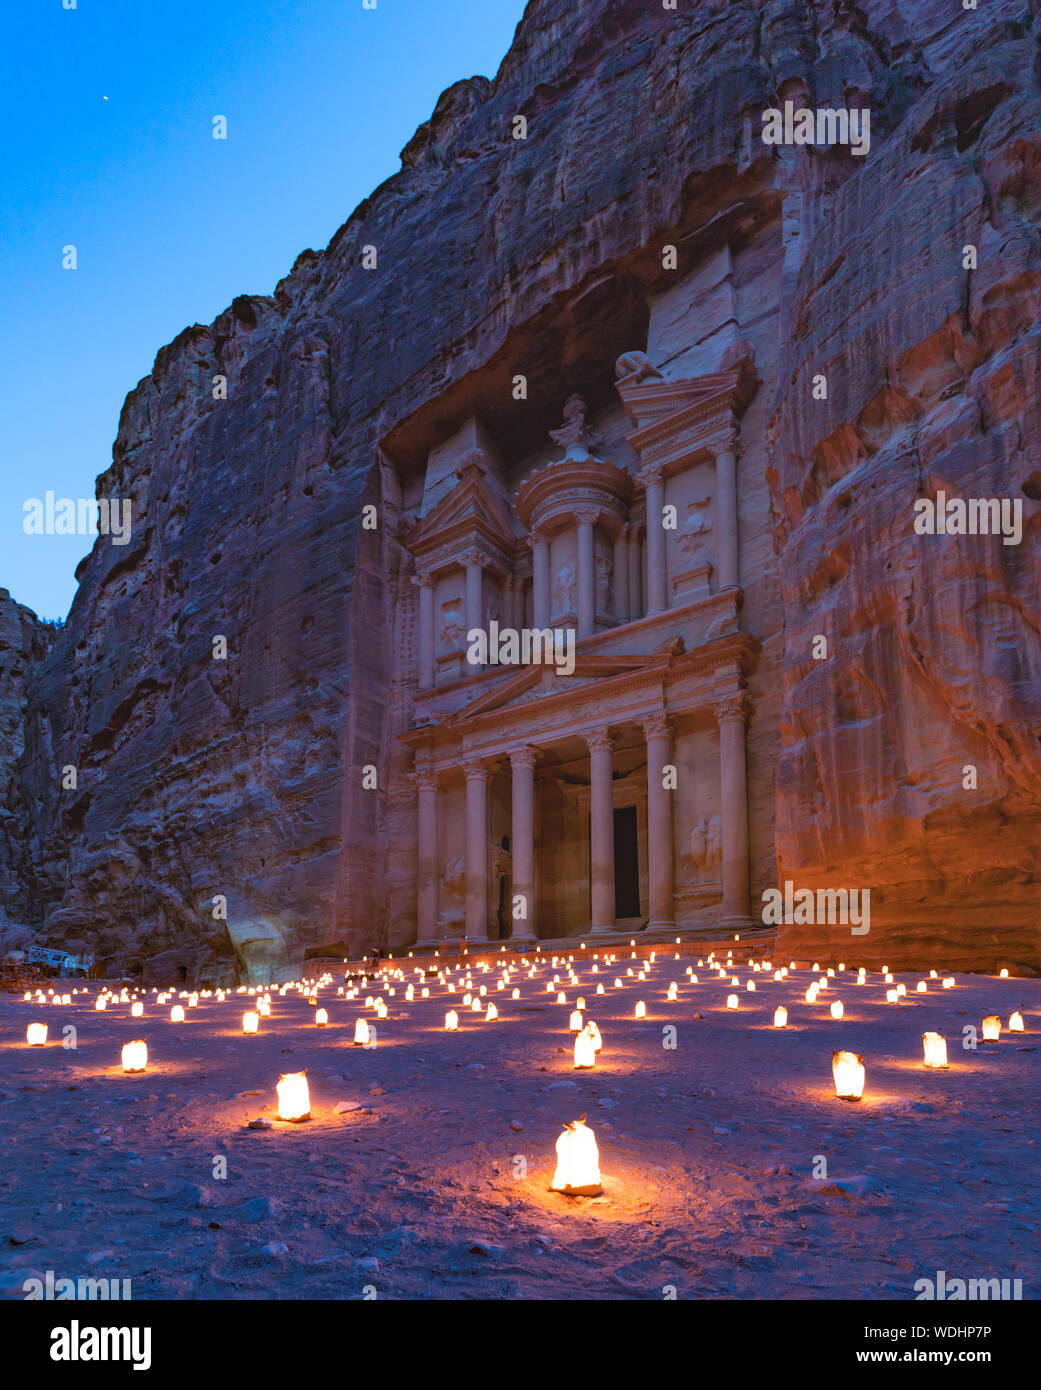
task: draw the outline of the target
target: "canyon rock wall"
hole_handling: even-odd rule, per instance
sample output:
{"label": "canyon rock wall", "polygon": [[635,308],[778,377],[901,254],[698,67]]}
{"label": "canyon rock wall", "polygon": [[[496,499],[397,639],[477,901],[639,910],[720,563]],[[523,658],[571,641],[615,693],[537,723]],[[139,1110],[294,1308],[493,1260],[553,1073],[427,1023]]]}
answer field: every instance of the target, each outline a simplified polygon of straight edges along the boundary
{"label": "canyon rock wall", "polygon": [[26,891],[32,877],[28,853],[29,813],[17,767],[24,749],[28,682],[32,667],[44,659],[55,637],[54,625],[40,621],[30,610],[14,601],[7,590],[0,588],[0,951],[16,949],[33,938],[27,927],[35,916],[34,905]]}
{"label": "canyon rock wall", "polygon": [[[583,356],[622,284],[637,299],[663,287],[662,244],[676,244],[683,275],[734,230],[784,216],[781,351],[793,354],[775,406],[770,474],[787,619],[777,847],[782,874],[874,887],[878,897],[870,948],[974,950],[999,881],[1019,957],[1037,956],[1037,870],[1027,851],[1037,799],[1036,525],[1015,555],[986,548],[929,552],[907,537],[906,512],[922,475],[1009,492],[1032,477],[1036,387],[1036,37],[1027,5],[991,0],[983,14],[912,0],[866,0],[865,4],[701,3],[680,14],[634,0],[532,0],[497,76],[456,82],[402,152],[402,168],[353,213],[324,252],[305,251],[271,296],[242,294],[212,325],[186,328],[127,398],[100,495],[133,499],[132,544],[95,544],[63,632],[29,677],[15,812],[25,845],[17,880],[48,945],[85,938],[108,967],[213,981],[285,971],[308,950],[351,951],[409,940],[408,925],[387,912],[388,890],[415,841],[399,728],[407,694],[386,637],[404,590],[394,473],[380,444],[427,402],[508,383],[522,369],[547,420],[583,381]],[[759,139],[761,111],[781,94],[805,91],[819,104],[871,103],[872,155],[766,149]],[[943,238],[981,242],[980,272],[951,272]],[[952,780],[956,764],[977,761],[982,791],[968,804]],[[810,663],[806,636],[821,629],[833,638],[829,663]],[[948,905],[925,930],[920,904],[937,887]],[[361,769],[372,762],[388,774],[378,791],[363,790]],[[810,405],[809,381],[828,372],[829,401]],[[958,106],[956,86],[971,80],[984,105]],[[57,769],[77,766],[77,790],[62,790]],[[362,529],[362,508],[374,503],[380,528]],[[527,117],[528,139],[511,138],[515,115]],[[363,247],[376,247],[377,269],[363,268]]]}
{"label": "canyon rock wall", "polygon": [[[934,960],[956,969],[1041,966],[1041,155],[1036,36],[1013,6],[969,31],[957,22],[930,36],[940,18],[924,6],[918,40],[937,78],[834,196],[802,263],[794,298],[788,384],[778,404],[773,464],[786,631],[777,842],[780,877],[800,886],[871,889],[871,927],[866,937],[852,937],[848,926],[795,925],[781,934],[785,953],[823,952],[895,969]],[[1016,500],[1022,509],[1022,539],[1006,545],[1001,536],[915,534],[915,501],[949,498]],[[813,399],[813,377],[827,377],[827,400]],[[818,634],[829,642],[825,661],[811,653]]]}

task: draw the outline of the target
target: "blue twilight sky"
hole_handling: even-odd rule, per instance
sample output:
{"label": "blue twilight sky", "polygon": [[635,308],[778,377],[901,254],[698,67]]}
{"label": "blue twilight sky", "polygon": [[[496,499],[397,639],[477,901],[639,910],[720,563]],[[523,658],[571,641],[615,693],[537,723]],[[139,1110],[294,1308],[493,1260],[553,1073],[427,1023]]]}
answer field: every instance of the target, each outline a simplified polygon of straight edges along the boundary
{"label": "blue twilight sky", "polygon": [[[0,102],[4,134],[0,177],[0,586],[45,618],[65,617],[75,592],[74,567],[93,544],[90,536],[25,535],[23,504],[31,497],[93,497],[95,476],[107,467],[124,396],[151,368],[157,350],[192,322],[209,323],[239,293],[270,293],[304,247],[323,248],[358,203],[400,166],[399,152],[447,86],[465,76],[494,76],[524,9],[524,0],[378,0],[374,11],[357,0],[79,0],[34,0],[7,6],[0,58]],[[77,249],[77,269],[62,269],[62,249],[71,243]],[[228,140],[211,138],[215,114],[228,120]]]}

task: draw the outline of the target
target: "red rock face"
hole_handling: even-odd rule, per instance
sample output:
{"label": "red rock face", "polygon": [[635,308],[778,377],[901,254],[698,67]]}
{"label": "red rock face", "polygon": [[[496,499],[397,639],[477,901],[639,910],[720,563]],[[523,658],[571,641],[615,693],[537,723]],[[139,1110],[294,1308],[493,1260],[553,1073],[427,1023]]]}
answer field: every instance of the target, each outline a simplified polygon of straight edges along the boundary
{"label": "red rock face", "polygon": [[[780,878],[803,885],[871,888],[871,933],[852,939],[848,927],[790,927],[779,948],[902,967],[933,959],[961,969],[1041,965],[1041,547],[1041,254],[1041,106],[1031,73],[1035,46],[1006,25],[963,32],[954,24],[935,83],[835,197],[801,268],[795,296],[791,375],[778,404],[773,465],[786,625],[783,745],[778,771],[777,843]],[[1022,540],[1007,546],[998,535],[916,535],[914,503],[943,491],[948,498],[1012,498],[1022,507]],[[812,378],[822,372],[828,379],[828,400],[812,399]],[[963,247],[977,247],[978,270],[963,269]],[[812,658],[816,635],[828,637],[827,660]]]}
{"label": "red rock face", "polygon": [[[406,689],[388,634],[410,588],[395,530],[402,519],[398,479],[416,465],[410,421],[433,401],[508,398],[512,372],[528,375],[533,434],[547,427],[617,321],[664,287],[661,246],[676,244],[681,275],[728,237],[783,230],[786,252],[769,312],[782,305],[772,453],[760,449],[776,498],[775,561],[764,552],[763,584],[783,589],[785,694],[777,784],[777,857],[782,880],[872,889],[871,933],[833,937],[837,954],[862,959],[1038,964],[1038,310],[1039,121],[1034,38],[1026,5],[989,0],[983,12],[869,0],[844,19],[787,4],[699,5],[680,15],[637,0],[534,0],[497,75],[453,85],[403,152],[403,168],[355,211],[324,253],[304,252],[271,297],[240,297],[211,325],[186,328],[127,399],[101,495],[133,500],[133,539],[123,548],[98,539],[60,641],[35,669],[23,707],[25,751],[7,798],[28,848],[17,872],[20,898],[38,903],[48,944],[84,938],[108,964],[215,980],[287,965],[310,950],[404,944],[415,929],[404,913],[416,820],[400,733]],[[766,149],[758,138],[761,110],[783,92],[811,92],[813,105],[871,104],[871,155]],[[1022,496],[1025,539],[915,537],[913,499],[940,486],[967,496]],[[785,931],[782,949],[826,952],[833,936],[820,928]],[[979,271],[961,271],[961,246],[979,246]],[[77,791],[61,790],[61,765],[78,767]],[[380,528],[361,528],[364,504],[378,505]],[[827,374],[828,400],[812,400],[812,377]],[[978,789],[961,790],[962,766],[978,767]],[[528,140],[510,138],[515,114],[527,116]],[[830,640],[826,662],[810,655],[818,632]],[[379,790],[363,789],[362,768],[380,769]],[[362,268],[364,247],[376,247],[377,269]]]}

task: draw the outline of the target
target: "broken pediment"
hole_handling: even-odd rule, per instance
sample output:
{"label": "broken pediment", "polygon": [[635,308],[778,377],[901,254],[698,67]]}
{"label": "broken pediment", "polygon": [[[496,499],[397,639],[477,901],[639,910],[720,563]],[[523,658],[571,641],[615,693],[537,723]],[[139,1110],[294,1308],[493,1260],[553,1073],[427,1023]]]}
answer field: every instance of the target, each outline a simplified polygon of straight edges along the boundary
{"label": "broken pediment", "polygon": [[486,481],[487,461],[481,449],[474,449],[465,454],[456,472],[457,483],[426,516],[422,517],[406,536],[405,543],[422,570],[432,563],[446,564],[454,554],[457,559],[474,546],[487,551],[507,570],[516,539],[509,515]]}

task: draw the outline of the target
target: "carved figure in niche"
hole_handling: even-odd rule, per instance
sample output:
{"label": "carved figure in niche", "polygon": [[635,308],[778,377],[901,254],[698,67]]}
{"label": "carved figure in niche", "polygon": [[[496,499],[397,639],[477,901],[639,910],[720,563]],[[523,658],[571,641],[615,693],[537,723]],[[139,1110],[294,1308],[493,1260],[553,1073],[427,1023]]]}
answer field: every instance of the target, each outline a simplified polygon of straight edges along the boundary
{"label": "carved figure in niche", "polygon": [[576,587],[577,583],[576,566],[575,561],[569,560],[562,564],[557,574],[553,587],[552,595],[554,616],[575,611],[576,605]]}
{"label": "carved figure in niche", "polygon": [[453,651],[461,648],[465,641],[465,633],[461,599],[455,598],[442,603],[442,624],[439,635],[440,647],[442,651]]}
{"label": "carved figure in niche", "polygon": [[645,353],[638,350],[624,352],[615,362],[616,382],[631,379],[631,385],[649,379],[662,379],[662,374]]}
{"label": "carved figure in niche", "polygon": [[441,898],[442,906],[439,916],[439,921],[454,921],[461,915],[465,904],[466,880],[465,856],[458,856],[447,863],[442,875],[441,888]]}
{"label": "carved figure in niche", "polygon": [[691,565],[704,558],[703,545],[703,538],[712,530],[713,524],[708,512],[711,495],[706,495],[692,500],[687,504],[684,522],[677,539],[677,545]]}
{"label": "carved figure in niche", "polygon": [[694,867],[702,871],[701,877],[705,879],[708,870],[721,864],[722,853],[721,818],[718,814],[708,819],[701,819],[691,831],[689,842],[689,857]]}
{"label": "carved figure in niche", "polygon": [[595,559],[596,611],[602,614],[613,610],[611,605],[612,581],[612,561],[602,554],[596,554]]}
{"label": "carved figure in niche", "polygon": [[566,401],[563,410],[564,423],[561,428],[550,432],[551,439],[565,449],[565,457],[586,458],[594,447],[601,442],[602,436],[593,430],[587,421],[588,409],[582,397],[574,393]]}

